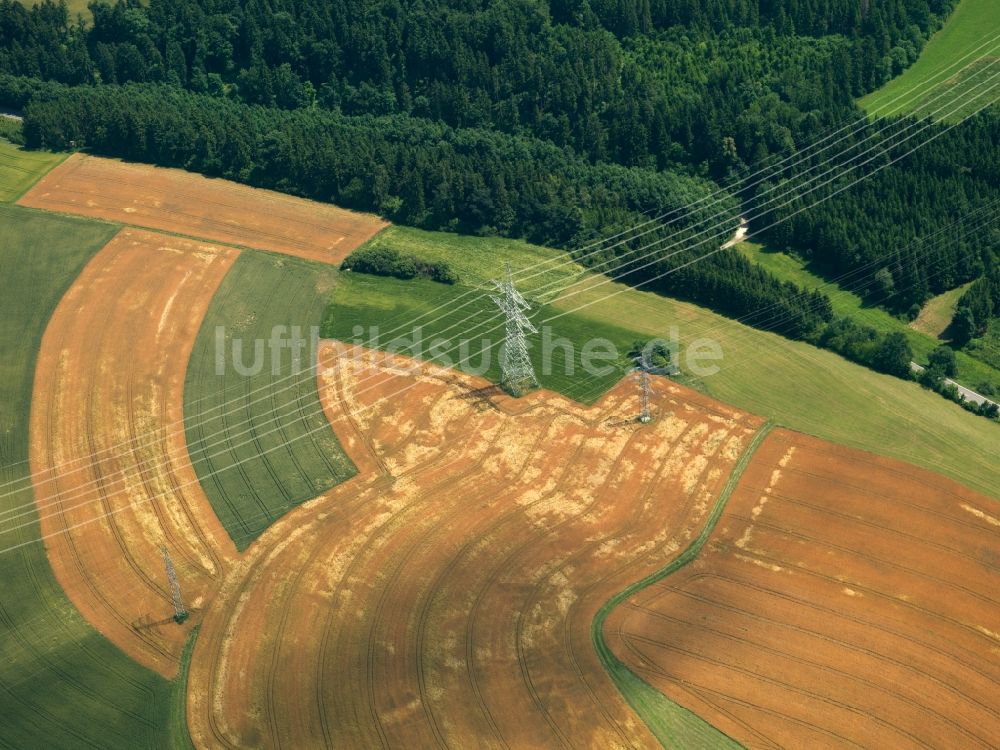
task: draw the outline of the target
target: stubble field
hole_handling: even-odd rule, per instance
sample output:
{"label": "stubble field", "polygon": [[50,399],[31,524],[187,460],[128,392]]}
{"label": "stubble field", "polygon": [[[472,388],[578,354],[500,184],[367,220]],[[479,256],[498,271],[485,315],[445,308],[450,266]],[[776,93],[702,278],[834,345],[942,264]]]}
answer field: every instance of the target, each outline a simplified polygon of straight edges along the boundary
{"label": "stubble field", "polygon": [[661,419],[639,429],[607,423],[632,415],[639,406],[634,387],[625,382],[589,409],[544,391],[517,402],[501,396],[490,406],[461,396],[484,382],[423,366],[413,373],[412,361],[395,358],[372,368],[344,349],[322,371],[324,404],[342,442],[360,469],[359,476],[287,514],[259,538],[230,573],[199,634],[190,675],[189,722],[196,745],[229,747],[398,746],[656,746],[654,740],[605,675],[591,643],[590,624],[602,602],[636,578],[663,565],[691,537],[760,421],[663,380],[657,384],[655,400]]}
{"label": "stubble field", "polygon": [[184,171],[124,162],[76,153],[57,166],[20,199],[19,205],[102,219],[220,242],[276,252],[327,263],[337,263],[388,224],[377,217],[221,180],[215,180]]}
{"label": "stubble field", "polygon": [[186,365],[198,327],[213,294],[239,252],[234,250],[126,228],[96,255],[60,302],[42,340],[34,384],[36,396],[31,416],[31,466],[41,527],[56,578],[79,611],[98,630],[136,661],[170,678],[176,674],[181,653],[197,615],[182,627],[175,625],[160,546],[167,546],[183,583],[188,605],[196,613],[206,602],[236,552],[199,485],[188,456],[183,427],[183,388]]}
{"label": "stubble field", "polygon": [[630,598],[607,618],[605,635],[618,657],[651,685],[749,747],[989,747],[1000,733],[1000,700],[994,687],[1000,676],[1000,637],[995,624],[1000,580],[996,542],[1000,522],[991,501],[948,480],[897,462],[779,429],[764,442],[741,481],[714,534],[697,560]]}

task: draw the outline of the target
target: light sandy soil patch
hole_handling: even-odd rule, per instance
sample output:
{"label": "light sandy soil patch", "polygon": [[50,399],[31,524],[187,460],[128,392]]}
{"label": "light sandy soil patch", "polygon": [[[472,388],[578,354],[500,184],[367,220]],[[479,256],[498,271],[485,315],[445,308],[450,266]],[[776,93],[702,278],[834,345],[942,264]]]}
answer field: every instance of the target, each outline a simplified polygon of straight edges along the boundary
{"label": "light sandy soil patch", "polygon": [[[169,677],[175,675],[183,645],[234,556],[235,549],[213,513],[189,461],[182,424],[183,386],[188,358],[208,303],[239,251],[126,228],[94,257],[57,307],[44,336],[37,364],[31,418],[31,463],[42,532],[55,575],[74,605],[97,630],[142,664]],[[168,547],[193,617],[183,627],[175,624],[160,545]]]}
{"label": "light sandy soil patch", "polygon": [[337,263],[388,224],[374,215],[350,211],[333,206],[178,170],[75,154],[49,173],[19,201],[20,205],[103,219],[331,263]]}
{"label": "light sandy soil patch", "polygon": [[582,747],[656,746],[655,740],[624,702],[598,660],[589,632],[595,612],[611,595],[670,561],[699,528],[740,452],[762,422],[660,378],[655,380],[654,405],[662,416],[649,425],[609,426],[639,409],[635,383],[623,382],[590,409],[542,391],[516,401],[500,395],[489,405],[461,396],[485,383],[397,358],[392,363],[417,369],[411,373],[385,366],[355,367],[349,355],[338,360],[327,343],[324,360],[340,366],[319,375],[324,406],[340,441],[361,471],[358,476],[285,515],[257,540],[228,575],[203,624],[194,653],[189,684],[189,722],[196,745],[208,747],[547,747],[565,744]]}
{"label": "light sandy soil patch", "polygon": [[609,615],[605,637],[617,656],[646,681],[748,747],[990,747],[1000,735],[1000,641],[995,626],[1000,605],[1000,529],[991,523],[996,503],[949,480],[911,466],[780,429],[759,448],[708,543],[694,562],[637,594]]}

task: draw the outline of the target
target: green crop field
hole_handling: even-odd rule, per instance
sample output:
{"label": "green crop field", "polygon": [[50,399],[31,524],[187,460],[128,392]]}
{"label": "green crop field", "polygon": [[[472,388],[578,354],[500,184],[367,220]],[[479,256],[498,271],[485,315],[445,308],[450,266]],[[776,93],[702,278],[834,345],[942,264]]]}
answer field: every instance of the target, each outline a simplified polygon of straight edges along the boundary
{"label": "green crop field", "polygon": [[[477,250],[478,239],[402,231],[390,235],[400,250],[453,263],[467,285],[474,286],[497,276],[505,259],[518,269],[547,258],[550,278],[560,273],[565,282],[583,280],[556,301],[549,291],[546,311],[531,313],[536,324],[551,315],[548,310],[572,311],[572,323],[582,336],[603,336],[620,341],[656,336],[668,338],[674,325],[683,354],[699,338],[712,338],[722,346],[724,357],[716,374],[698,378],[686,373],[682,380],[716,398],[791,428],[850,446],[905,460],[954,478],[975,489],[1000,499],[1000,471],[991,448],[1000,438],[1000,425],[965,412],[962,408],[913,383],[882,375],[847,361],[835,354],[751,328],[702,308],[589,275],[561,252],[517,243],[494,243],[482,251]],[[393,282],[399,294],[380,294],[379,305],[347,297],[344,286],[335,297],[333,331],[350,338],[352,325],[379,325],[386,331],[385,320],[404,321],[412,329],[410,303],[401,301],[403,288],[422,289],[412,294],[424,308],[453,302],[454,289],[428,282]],[[546,384],[592,401],[601,382],[560,385],[557,379]],[[339,314],[357,317],[335,322],[341,305],[355,307]],[[530,281],[523,285],[529,300],[537,287]],[[367,281],[363,282],[387,289],[389,280]]]}
{"label": "green crop field", "polygon": [[[917,326],[910,326],[881,308],[865,304],[857,294],[834,283],[828,282],[813,272],[799,259],[785,253],[768,251],[758,243],[743,242],[738,247],[740,252],[781,279],[791,281],[807,289],[821,289],[829,296],[836,314],[849,317],[880,332],[901,332],[906,336],[917,362],[926,366],[929,353],[942,342]],[[1000,390],[1000,372],[982,359],[960,351],[955,353],[960,375],[955,380],[974,390],[985,382]],[[928,306],[932,306],[924,320],[924,326],[939,325],[951,304],[951,315],[964,286],[928,301]]]}
{"label": "green crop field", "polygon": [[[943,112],[953,114],[941,118],[952,122],[971,112],[973,108],[997,97],[996,80],[986,83],[987,79],[998,72],[998,67],[989,65],[1000,57],[1000,8],[995,0],[962,0],[942,28],[930,39],[914,64],[876,91],[862,98],[859,103],[864,110],[877,115],[890,115],[910,113],[928,114],[943,107]],[[957,106],[960,101],[968,103]]]}
{"label": "green crop field", "polygon": [[[356,473],[353,465],[342,450],[322,411],[312,362],[315,355],[310,339],[310,327],[319,325],[337,273],[330,267],[263,253],[244,251],[226,276],[210,306],[197,339],[188,368],[185,389],[186,437],[194,466],[216,513],[239,549],[243,549],[288,509],[316,496]],[[287,341],[295,326],[305,345],[299,349],[300,363],[294,364],[290,346],[273,350],[269,343],[275,330]],[[220,375],[216,363],[218,349],[226,358]],[[223,331],[223,342],[217,342],[218,331]],[[255,359],[261,366],[254,372]]]}
{"label": "green crop field", "polygon": [[166,747],[187,735],[183,714],[175,710],[177,687],[128,659],[84,621],[62,592],[51,571],[37,522],[28,475],[28,428],[35,360],[45,326],[59,300],[86,263],[117,231],[113,225],[44,214],[11,206],[0,206],[0,359],[0,482],[4,485],[0,499],[0,678],[3,694],[0,727],[0,746],[7,748],[105,748]]}
{"label": "green crop field", "polygon": [[68,155],[39,151],[26,151],[4,139],[0,138],[0,203],[10,203],[16,201],[46,173],[64,159]]}
{"label": "green crop field", "polygon": [[[461,285],[449,286],[423,280],[400,281],[396,279],[351,273],[342,274],[323,326],[324,337],[362,344],[435,361],[440,364],[457,366],[495,381],[499,378],[499,349],[504,333],[500,311],[483,291]],[[541,385],[584,403],[592,403],[622,377],[628,365],[625,356],[638,335],[626,328],[591,321],[570,315],[555,320],[541,331],[529,352]],[[583,359],[587,354],[583,347],[589,339],[604,338],[619,355],[607,360],[589,360],[596,375],[587,377]],[[539,321],[557,312],[544,305],[534,307],[531,317]],[[572,347],[541,345],[546,338],[556,344],[561,340],[572,343]],[[412,321],[418,321],[419,331],[415,330]],[[552,357],[544,356],[547,347]]]}

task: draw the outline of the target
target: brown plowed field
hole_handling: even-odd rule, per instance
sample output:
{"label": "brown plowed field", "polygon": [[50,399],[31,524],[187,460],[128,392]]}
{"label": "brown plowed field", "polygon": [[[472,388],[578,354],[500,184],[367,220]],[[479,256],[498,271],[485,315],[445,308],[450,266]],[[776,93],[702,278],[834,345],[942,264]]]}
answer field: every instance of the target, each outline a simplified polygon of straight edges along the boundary
{"label": "brown plowed field", "polygon": [[344,446],[361,471],[356,478],[288,513],[263,534],[229,573],[199,632],[189,679],[189,724],[195,744],[206,747],[549,747],[564,744],[580,747],[655,746],[655,740],[629,709],[602,668],[589,636],[595,611],[614,593],[666,563],[693,535],[760,421],[658,378],[653,399],[661,417],[648,426],[610,427],[607,420],[635,414],[639,405],[634,383],[622,383],[589,409],[547,392],[516,401],[498,396],[494,408],[481,408],[461,394],[484,383],[426,367],[407,373],[379,364],[377,377],[327,344],[324,359],[343,366],[320,373],[324,406]]}
{"label": "brown plowed field", "polygon": [[[42,531],[55,575],[72,602],[94,627],[139,662],[169,677],[175,673],[186,638],[236,552],[201,489],[188,457],[182,424],[183,386],[189,355],[208,303],[239,251],[126,228],[94,257],[57,307],[44,336],[38,360],[31,417],[31,462]],[[183,584],[183,595],[196,614],[182,627],[174,623],[161,546],[166,544]]]}
{"label": "brown plowed field", "polygon": [[336,264],[388,224],[378,217],[222,180],[211,179],[185,171],[124,162],[76,153],[49,173],[19,201],[20,205],[103,219],[279,253]]}
{"label": "brown plowed field", "polygon": [[749,747],[995,747],[1000,729],[1000,524],[994,502],[941,477],[900,463],[779,429],[766,439],[742,478],[711,538],[696,561],[624,602],[606,621],[606,637],[617,655],[650,684]]}

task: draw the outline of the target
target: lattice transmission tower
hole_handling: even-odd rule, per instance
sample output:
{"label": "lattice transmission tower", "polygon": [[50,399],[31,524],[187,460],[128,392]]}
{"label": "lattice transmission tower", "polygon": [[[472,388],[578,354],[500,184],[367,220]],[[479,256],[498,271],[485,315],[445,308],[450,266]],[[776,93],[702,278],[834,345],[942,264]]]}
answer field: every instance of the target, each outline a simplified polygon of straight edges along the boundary
{"label": "lattice transmission tower", "polygon": [[637,365],[635,371],[637,377],[640,385],[641,409],[638,420],[641,424],[649,423],[652,419],[650,407],[650,393],[649,362],[644,355],[636,358]]}
{"label": "lattice transmission tower", "polygon": [[537,334],[537,330],[524,314],[531,306],[514,286],[510,264],[506,263],[506,278],[502,281],[493,281],[498,294],[489,295],[506,316],[505,333],[505,342],[501,352],[501,385],[513,395],[520,396],[526,390],[539,385],[528,355],[526,333]]}
{"label": "lattice transmission tower", "polygon": [[161,550],[164,558],[165,567],[170,589],[172,602],[174,609],[174,620],[178,623],[182,623],[187,619],[189,614],[184,605],[175,569],[166,546],[161,546]]}

